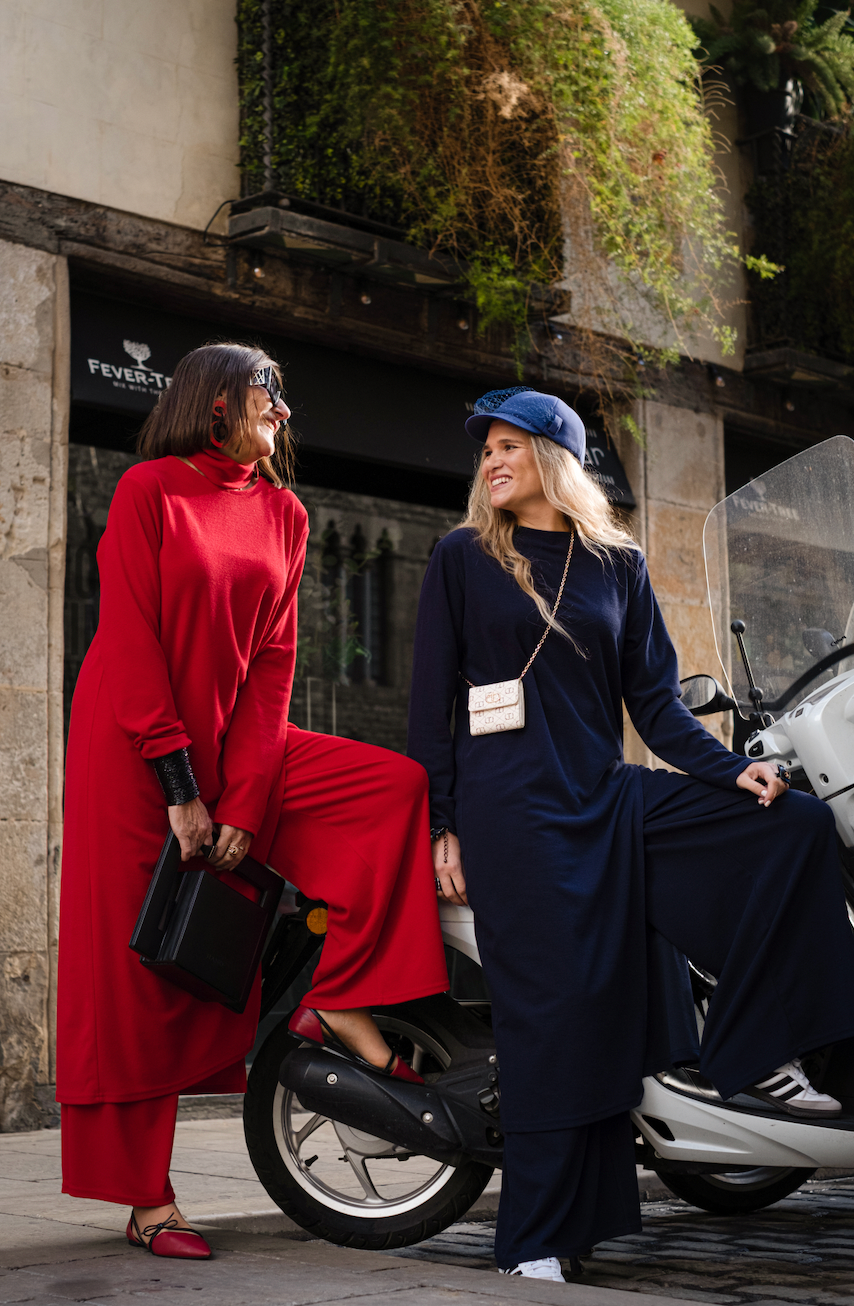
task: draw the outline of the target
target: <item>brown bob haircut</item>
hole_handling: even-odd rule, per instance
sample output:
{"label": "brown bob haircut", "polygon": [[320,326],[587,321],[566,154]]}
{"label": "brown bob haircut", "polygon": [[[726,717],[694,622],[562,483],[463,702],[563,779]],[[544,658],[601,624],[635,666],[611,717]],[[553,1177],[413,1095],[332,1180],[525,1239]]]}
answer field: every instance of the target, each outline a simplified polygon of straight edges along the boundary
{"label": "brown bob haircut", "polygon": [[[218,397],[224,396],[226,409],[225,424],[229,441],[236,440],[238,449],[248,433],[247,394],[253,373],[260,368],[272,365],[282,385],[280,369],[261,348],[232,342],[207,344],[188,353],[178,362],[170,387],[160,395],[157,405],[148,416],[139,435],[137,450],[147,460],[169,455],[186,456],[209,448],[214,405]],[[276,449],[272,457],[258,460],[259,473],[280,488],[292,477],[293,440],[288,426],[281,426],[276,436]]]}

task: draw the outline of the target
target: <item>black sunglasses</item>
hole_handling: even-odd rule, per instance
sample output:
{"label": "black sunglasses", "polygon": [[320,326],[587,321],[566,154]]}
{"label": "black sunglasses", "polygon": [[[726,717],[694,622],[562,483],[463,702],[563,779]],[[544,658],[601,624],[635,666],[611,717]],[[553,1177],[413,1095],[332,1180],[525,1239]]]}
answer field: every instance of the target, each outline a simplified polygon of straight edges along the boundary
{"label": "black sunglasses", "polygon": [[283,391],[279,383],[278,378],[273,367],[267,366],[256,370],[253,374],[249,386],[265,388],[273,405],[276,406],[283,397]]}

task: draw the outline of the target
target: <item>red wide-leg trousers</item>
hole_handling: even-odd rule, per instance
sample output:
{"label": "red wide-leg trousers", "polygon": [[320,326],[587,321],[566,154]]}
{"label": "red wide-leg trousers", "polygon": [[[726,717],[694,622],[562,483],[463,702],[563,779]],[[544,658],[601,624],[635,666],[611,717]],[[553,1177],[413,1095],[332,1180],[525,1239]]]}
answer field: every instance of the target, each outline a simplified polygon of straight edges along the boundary
{"label": "red wide-leg trousers", "polygon": [[169,1177],[179,1094],[173,1094],[132,1102],[61,1106],[62,1192],[73,1196],[113,1202],[138,1207],[157,1207],[171,1203],[175,1196]]}
{"label": "red wide-leg trousers", "polygon": [[354,741],[289,729],[285,794],[282,815],[269,855],[269,864],[307,896],[325,900],[328,905],[328,932],[306,1005],[329,1010],[399,1003],[449,988],[437,908],[429,828],[428,780],[423,767],[399,754]]}
{"label": "red wide-leg trousers", "polygon": [[[436,900],[430,843],[427,775],[419,765],[401,755],[355,741],[288,728],[285,795],[281,817],[269,854],[269,864],[307,896],[326,900],[329,909],[328,932],[306,1004],[328,1010],[394,1004],[446,990],[448,985]],[[169,1173],[177,1107],[177,1094],[142,1101],[62,1106],[63,1193],[141,1207],[165,1205],[174,1199]],[[206,1091],[236,1091],[225,1084]]]}

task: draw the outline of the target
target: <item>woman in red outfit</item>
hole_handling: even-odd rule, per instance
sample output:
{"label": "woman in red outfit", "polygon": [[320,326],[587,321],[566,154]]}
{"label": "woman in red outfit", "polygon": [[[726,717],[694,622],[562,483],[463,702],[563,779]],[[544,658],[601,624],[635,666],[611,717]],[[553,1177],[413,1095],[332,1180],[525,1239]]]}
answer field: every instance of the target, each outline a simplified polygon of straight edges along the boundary
{"label": "woman in red outfit", "polygon": [[128,1239],[161,1255],[207,1257],[211,1250],[177,1210],[168,1174],[179,1093],[244,1091],[244,1059],[256,1036],[261,978],[243,1015],[195,998],[142,966],[127,945],[166,831],[171,825],[187,861],[220,829],[210,861],[225,877],[248,852],[329,905],[329,930],[312,989],[294,1024],[303,1038],[336,1041],[386,1073],[413,1076],[390,1052],[367,1009],[443,991],[448,985],[434,894],[425,772],[411,760],[369,745],[300,731],[287,722],[295,660],[298,587],[306,552],[307,514],[275,469],[289,458],[289,438],[278,370],[262,351],[233,344],[204,346],[185,357],[142,431],[140,450],[148,460],[129,469],[117,487],[98,554],[101,589],[100,623],[76,684],[68,746],[59,961],[57,1098],[62,1104],[63,1192],[132,1206]]}

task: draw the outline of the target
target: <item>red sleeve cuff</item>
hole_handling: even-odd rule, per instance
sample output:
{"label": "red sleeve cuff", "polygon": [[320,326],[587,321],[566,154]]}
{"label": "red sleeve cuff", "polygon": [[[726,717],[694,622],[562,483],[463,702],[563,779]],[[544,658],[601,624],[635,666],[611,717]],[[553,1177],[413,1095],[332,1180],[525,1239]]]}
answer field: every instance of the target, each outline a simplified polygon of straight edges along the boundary
{"label": "red sleeve cuff", "polygon": [[154,738],[145,740],[139,745],[141,754],[146,761],[151,761],[157,758],[163,757],[179,749],[192,747],[192,740],[185,730],[181,728],[173,734],[165,735],[159,735]]}

